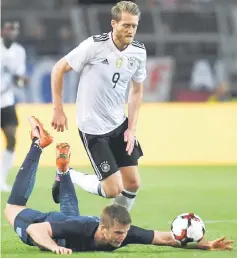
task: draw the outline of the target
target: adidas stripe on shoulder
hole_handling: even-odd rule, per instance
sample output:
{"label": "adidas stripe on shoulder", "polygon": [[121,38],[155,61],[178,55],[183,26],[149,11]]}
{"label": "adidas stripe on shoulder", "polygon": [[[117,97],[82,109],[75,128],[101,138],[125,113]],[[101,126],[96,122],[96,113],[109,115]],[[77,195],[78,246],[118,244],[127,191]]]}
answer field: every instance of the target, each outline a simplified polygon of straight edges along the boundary
{"label": "adidas stripe on shoulder", "polygon": [[108,33],[104,33],[101,35],[94,35],[93,38],[94,42],[97,42],[106,41],[110,38],[109,37]]}
{"label": "adidas stripe on shoulder", "polygon": [[134,40],[132,43],[132,46],[140,48],[145,49],[145,45],[142,43]]}

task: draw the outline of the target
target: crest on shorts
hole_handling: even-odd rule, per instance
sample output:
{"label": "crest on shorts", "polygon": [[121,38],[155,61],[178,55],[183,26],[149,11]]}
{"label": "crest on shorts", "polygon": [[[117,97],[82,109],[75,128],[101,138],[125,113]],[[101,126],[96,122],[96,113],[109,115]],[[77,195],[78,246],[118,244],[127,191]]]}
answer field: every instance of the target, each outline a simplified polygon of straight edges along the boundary
{"label": "crest on shorts", "polygon": [[117,59],[116,62],[116,68],[119,69],[122,67],[123,63],[123,58],[121,57]]}
{"label": "crest on shorts", "polygon": [[22,238],[22,229],[18,227],[16,228],[16,232],[20,238],[21,236]]}
{"label": "crest on shorts", "polygon": [[110,164],[109,166],[108,161],[104,161],[100,164],[101,170],[105,173],[107,173],[110,169]]}
{"label": "crest on shorts", "polygon": [[135,67],[136,62],[136,58],[134,57],[130,57],[128,58],[128,62],[127,66],[129,70],[133,70]]}

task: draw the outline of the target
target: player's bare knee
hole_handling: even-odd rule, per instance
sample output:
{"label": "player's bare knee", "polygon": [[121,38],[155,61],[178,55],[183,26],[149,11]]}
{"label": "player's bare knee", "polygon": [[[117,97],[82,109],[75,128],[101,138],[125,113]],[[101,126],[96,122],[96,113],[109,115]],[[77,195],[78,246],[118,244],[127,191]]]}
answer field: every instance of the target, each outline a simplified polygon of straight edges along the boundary
{"label": "player's bare knee", "polygon": [[105,193],[107,198],[114,198],[118,196],[122,191],[123,189],[123,185],[122,181],[120,182],[114,182],[113,184],[109,184],[111,183],[105,182],[103,185],[103,189]]}
{"label": "player's bare knee", "polygon": [[7,204],[4,209],[4,214],[7,219],[8,217],[8,209]]}
{"label": "player's bare knee", "polygon": [[135,192],[140,188],[141,182],[140,184],[140,179],[132,179],[134,180],[130,180],[129,183],[128,181],[125,187],[125,189],[129,191]]}
{"label": "player's bare knee", "polygon": [[106,184],[103,185],[103,189],[105,193],[107,198],[114,198],[118,196],[121,192],[123,189],[123,184],[121,183],[114,183],[113,185],[109,184],[104,183]]}
{"label": "player's bare knee", "polygon": [[129,167],[124,167],[120,168],[121,173],[122,175],[124,187],[125,190],[132,192],[136,192],[140,187],[140,175],[139,175],[137,166],[131,166]]}
{"label": "player's bare knee", "polygon": [[108,188],[105,192],[107,198],[114,198],[118,196],[121,192],[123,188],[115,187],[111,188]]}
{"label": "player's bare knee", "polygon": [[4,210],[4,214],[9,223],[13,226],[14,224],[15,219],[18,214],[27,207],[24,206],[14,205],[7,203]]}
{"label": "player's bare knee", "polygon": [[139,189],[141,184],[140,179],[140,177],[138,176],[136,177],[124,178],[124,189],[128,191],[135,192]]}
{"label": "player's bare knee", "polygon": [[118,196],[124,188],[122,179],[121,175],[119,171],[117,171],[117,172],[111,175],[102,182],[103,191],[105,192],[107,198],[114,198]]}
{"label": "player's bare knee", "polygon": [[4,214],[6,218],[9,222],[11,224],[12,224],[12,220],[11,219],[12,215],[11,217],[13,208],[14,205],[8,204],[7,203],[4,210]]}

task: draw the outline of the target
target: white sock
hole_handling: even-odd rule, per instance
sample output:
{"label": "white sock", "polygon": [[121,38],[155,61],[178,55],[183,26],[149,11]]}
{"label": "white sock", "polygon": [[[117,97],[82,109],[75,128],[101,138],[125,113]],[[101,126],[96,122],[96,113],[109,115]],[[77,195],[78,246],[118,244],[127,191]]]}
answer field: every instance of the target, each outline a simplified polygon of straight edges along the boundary
{"label": "white sock", "polygon": [[6,184],[7,177],[11,168],[12,168],[13,162],[14,152],[11,151],[7,149],[3,152],[1,162],[0,184]]}
{"label": "white sock", "polygon": [[86,174],[84,174],[75,170],[71,168],[70,170],[70,174],[72,182],[77,185],[84,190],[93,194],[98,195],[104,197],[106,197],[105,193],[103,189],[99,180],[98,180],[96,175]]}
{"label": "white sock", "polygon": [[135,201],[136,196],[136,192],[131,192],[124,189],[120,194],[120,195],[115,198],[113,202],[113,204],[117,204],[120,205],[124,207],[129,211],[130,211]]}

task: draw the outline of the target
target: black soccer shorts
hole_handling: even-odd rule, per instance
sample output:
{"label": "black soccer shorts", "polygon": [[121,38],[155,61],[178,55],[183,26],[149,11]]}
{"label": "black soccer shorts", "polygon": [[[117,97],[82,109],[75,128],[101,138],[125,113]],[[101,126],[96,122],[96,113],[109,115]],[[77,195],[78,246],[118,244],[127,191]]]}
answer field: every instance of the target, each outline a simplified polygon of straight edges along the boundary
{"label": "black soccer shorts", "polygon": [[1,108],[1,128],[3,128],[9,125],[18,126],[18,121],[16,113],[15,105],[11,105],[13,106],[9,106],[7,107]]}
{"label": "black soccer shorts", "polygon": [[117,172],[120,167],[134,166],[138,165],[138,160],[143,154],[141,147],[138,141],[136,139],[133,151],[130,157],[127,153],[126,148],[127,143],[124,140],[124,133],[128,127],[128,120],[126,119],[119,127],[112,131],[108,133],[101,135],[96,135],[88,134],[84,133],[79,130],[79,134],[87,153],[90,160],[93,168],[97,176],[99,181],[103,180],[109,176]]}

